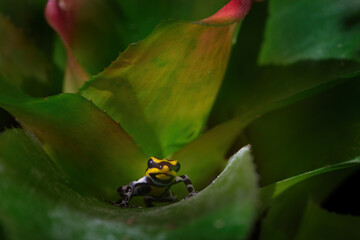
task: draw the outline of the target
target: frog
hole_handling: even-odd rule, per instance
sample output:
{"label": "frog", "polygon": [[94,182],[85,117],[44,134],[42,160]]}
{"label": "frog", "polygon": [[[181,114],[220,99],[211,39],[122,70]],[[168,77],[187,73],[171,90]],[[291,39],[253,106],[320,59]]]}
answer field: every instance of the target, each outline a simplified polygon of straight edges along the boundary
{"label": "frog", "polygon": [[154,202],[173,202],[177,200],[177,197],[170,189],[172,185],[182,182],[184,183],[189,194],[184,200],[197,194],[189,177],[185,175],[178,176],[177,174],[181,166],[178,160],[160,159],[153,156],[148,159],[145,174],[142,178],[131,182],[118,188],[117,193],[122,197],[119,201],[112,203],[116,206],[119,206],[123,208],[128,208],[130,199],[135,196],[143,196],[146,207],[154,207]]}

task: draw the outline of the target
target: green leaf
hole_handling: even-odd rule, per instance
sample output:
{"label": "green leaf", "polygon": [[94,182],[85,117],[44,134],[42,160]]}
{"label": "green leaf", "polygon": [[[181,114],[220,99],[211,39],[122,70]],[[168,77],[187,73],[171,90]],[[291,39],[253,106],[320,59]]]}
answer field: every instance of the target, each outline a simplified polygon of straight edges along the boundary
{"label": "green leaf", "polygon": [[174,19],[194,21],[195,20],[202,19],[214,13],[228,2],[230,0],[199,0],[195,1],[189,0],[174,1],[162,0],[154,0],[150,1],[144,0],[135,0],[131,1],[123,0],[117,0],[118,5],[121,10],[121,14],[123,26],[122,31],[124,32],[122,38],[126,44],[132,43],[144,38],[151,33],[156,26],[158,24],[166,19]]}
{"label": "green leaf", "polygon": [[38,50],[36,46],[31,43],[23,34],[19,29],[12,25],[8,18],[4,16],[0,12],[0,72],[8,82],[27,93],[33,96],[46,96],[60,92],[61,86],[61,74],[57,68],[52,64],[48,60],[44,54]]}
{"label": "green leaf", "polygon": [[310,201],[309,201],[306,207],[305,212],[296,235],[295,240],[306,239],[323,239],[330,240],[353,239],[360,239],[360,234],[358,228],[360,224],[360,216],[342,215],[338,214],[326,211],[326,210],[321,208],[316,204]]}
{"label": "green leaf", "polygon": [[197,195],[186,200],[166,206],[142,209],[135,208],[123,209],[115,207],[105,202],[97,200],[83,191],[54,164],[44,152],[36,139],[20,130],[11,130],[0,135],[0,203],[0,221],[3,228],[4,235],[12,239],[21,239],[29,236],[45,239],[69,238],[84,239],[92,238],[101,239],[111,238],[144,239],[161,239],[165,238],[180,239],[196,236],[203,238],[231,238],[244,239],[248,234],[253,222],[255,213],[257,192],[256,180],[249,149],[245,148],[239,151],[230,161],[225,169],[213,183]]}
{"label": "green leaf", "polygon": [[[71,47],[72,52],[75,58],[86,71],[91,74],[96,74],[101,71],[114,60],[124,45],[122,38],[123,34],[123,19],[121,10],[117,5],[114,0],[105,2],[96,0],[87,1],[81,0],[75,1],[62,1],[61,4],[57,1],[51,1],[52,14],[58,14],[58,21],[54,24],[64,24],[69,38],[66,39]],[[65,68],[66,56],[64,52],[63,43],[57,41],[55,47],[55,60],[58,65]],[[60,32],[60,37],[63,37],[64,32]],[[47,19],[49,20],[48,16],[48,12],[46,12]],[[54,21],[49,24],[53,26]]]}
{"label": "green leaf", "polygon": [[[85,99],[80,96],[72,94],[65,94],[43,99],[36,99],[28,97],[16,91],[12,88],[0,81],[0,106],[7,110],[19,120],[24,127],[39,137],[44,145],[46,150],[66,172],[69,176],[81,183],[86,190],[99,196],[114,196],[116,190],[119,184],[124,184],[143,174],[144,168],[144,162],[147,159],[120,126],[106,115]],[[83,171],[85,167],[88,171]]]}
{"label": "green leaf", "polygon": [[115,120],[120,122],[123,127],[134,139],[148,155],[155,155],[160,157],[169,155],[197,137],[201,132],[220,86],[226,67],[231,48],[233,37],[238,25],[237,23],[221,26],[214,26],[197,23],[175,22],[168,22],[158,27],[149,37],[139,43],[132,45],[109,67],[102,73],[93,78],[81,89],[80,94],[90,100]]}
{"label": "green leaf", "polygon": [[300,102],[293,104],[264,116],[255,121],[245,130],[247,138],[246,143],[250,143],[253,147],[255,157],[262,180],[262,186],[266,185],[309,171],[332,164],[343,162],[359,156],[360,152],[358,147],[359,143],[360,130],[359,125],[360,119],[358,99],[359,91],[359,77],[355,77],[333,88],[308,98]]}
{"label": "green leaf", "polygon": [[[210,15],[228,2],[228,0],[202,0],[196,1],[186,0],[178,1],[156,0],[149,1],[143,0],[136,0],[130,1],[124,0],[100,1],[96,0],[86,1],[76,1],[77,6],[73,12],[75,20],[72,24],[74,31],[72,46],[73,52],[76,58],[88,73],[95,74],[99,73],[115,59],[118,55],[119,51],[123,51],[127,45],[138,41],[144,38],[151,33],[158,23],[167,19],[195,20],[203,18]],[[58,40],[55,45],[55,62],[65,70],[66,55],[62,43]],[[97,51],[100,47],[102,51]]]}
{"label": "green leaf", "polygon": [[[292,186],[284,191],[271,201],[271,205],[265,216],[261,221],[260,226],[260,235],[259,239],[264,240],[277,239],[294,239],[301,223],[304,215],[307,203],[309,200],[314,201],[320,204],[327,198],[332,191],[352,173],[360,167],[352,167],[348,164],[348,168],[336,169],[319,174],[303,180],[297,184]],[[261,193],[264,202],[264,192],[262,188]],[[263,205],[261,213],[265,210]]]}
{"label": "green leaf", "polygon": [[360,60],[359,52],[360,30],[359,19],[360,1],[346,0],[341,1],[333,0],[320,0],[316,1],[308,0],[297,1],[277,0],[271,0],[269,8],[270,16],[268,20],[265,35],[265,41],[262,47],[259,61],[262,64],[290,64],[298,61],[311,59],[316,60],[333,59]]}
{"label": "green leaf", "polygon": [[272,201],[288,189],[297,184],[309,178],[326,173],[340,170],[353,167],[360,166],[360,158],[356,158],[356,159],[324,167],[317,169],[304,173],[285,179],[269,185],[262,188],[260,192],[262,201],[262,208],[267,208]]}
{"label": "green leaf", "polygon": [[[237,43],[234,46],[230,60],[228,70],[225,79],[218,96],[210,118],[212,127],[233,117],[252,114],[254,118],[259,117],[275,109],[288,105],[312,95],[333,87],[349,78],[349,74],[359,74],[360,69],[360,65],[351,61],[337,60],[307,61],[303,61],[287,66],[258,66],[257,61],[259,50],[262,43],[267,13],[267,5],[268,1],[258,3],[254,3],[251,10],[242,24]],[[307,21],[306,17],[303,21]]]}
{"label": "green leaf", "polygon": [[305,207],[309,195],[306,191],[302,191],[299,185],[294,187],[290,189],[280,196],[276,200],[266,214],[261,220],[259,234],[259,240],[283,240],[292,239],[294,234],[296,231]]}
{"label": "green leaf", "polygon": [[191,142],[175,153],[171,158],[179,160],[182,166],[180,171],[190,176],[196,189],[201,189],[205,186],[208,185],[212,178],[223,169],[228,159],[228,153],[234,145],[239,134],[244,127],[248,124],[247,119],[234,118],[234,119],[222,123],[207,131],[197,139]]}

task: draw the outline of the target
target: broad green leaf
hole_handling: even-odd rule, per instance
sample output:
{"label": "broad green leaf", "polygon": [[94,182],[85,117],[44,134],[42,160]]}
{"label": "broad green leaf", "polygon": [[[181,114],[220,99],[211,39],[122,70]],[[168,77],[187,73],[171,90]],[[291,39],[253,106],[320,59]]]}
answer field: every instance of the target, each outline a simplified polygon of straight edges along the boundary
{"label": "broad green leaf", "polygon": [[306,191],[302,191],[302,190],[299,186],[295,186],[295,188],[291,188],[282,195],[278,197],[266,214],[261,220],[260,225],[259,236],[259,240],[283,240],[292,239],[295,231],[296,232],[298,225],[301,221],[301,217],[303,213],[309,195]]}
{"label": "broad green leaf", "polygon": [[270,203],[281,194],[291,187],[309,178],[326,173],[340,170],[353,167],[360,166],[360,158],[356,158],[356,159],[324,167],[317,169],[304,173],[282,180],[270,185],[263,187],[260,192],[262,201],[262,208],[267,208]]}
{"label": "broad green leaf", "polygon": [[207,131],[197,139],[191,142],[175,153],[171,158],[176,159],[181,163],[181,172],[190,176],[196,189],[200,189],[207,185],[216,174],[220,172],[224,167],[228,158],[228,153],[234,145],[235,142],[241,131],[248,123],[245,119],[235,118],[225,122]]}
{"label": "broad green leaf", "polygon": [[[262,42],[265,23],[267,16],[267,3],[270,1],[266,1],[259,3],[254,3],[251,10],[242,24],[237,43],[233,48],[228,70],[211,115],[211,126],[214,126],[235,116],[240,116],[252,113],[253,117],[258,117],[277,108],[285,106],[318,92],[335,86],[350,74],[359,74],[360,69],[360,65],[351,61],[337,60],[309,61],[303,61],[287,66],[258,66],[257,61],[260,47]],[[303,21],[307,22],[307,17]]]}
{"label": "broad green leaf", "polygon": [[316,60],[333,59],[360,60],[359,50],[360,52],[360,27],[359,20],[360,2],[352,0],[344,0],[340,1],[334,0],[306,0],[298,1],[294,0],[290,1],[286,0],[270,0],[269,12],[270,16],[268,20],[265,35],[265,41],[262,47],[259,61],[262,64],[289,64],[303,60]]}
{"label": "broad green leaf", "polygon": [[[118,53],[113,49],[119,49],[120,38],[121,34],[125,35],[119,25],[121,18],[113,16],[114,10],[116,6],[115,2],[109,2],[105,3],[99,0],[85,1],[81,0],[75,1],[65,1],[49,0],[45,9],[45,15],[48,22],[58,34],[61,39],[66,50],[66,71],[63,88],[64,92],[77,92],[84,82],[89,79],[89,73],[95,74],[99,72],[113,60],[115,56],[109,59],[109,56]],[[100,46],[102,50],[100,54],[94,54]],[[101,69],[94,70],[98,65]],[[87,41],[90,37],[93,41]],[[145,8],[148,12],[151,9]],[[155,5],[152,1],[150,5]],[[101,25],[99,19],[103,21]],[[106,18],[102,17],[106,14]],[[144,18],[141,22],[144,23]],[[91,28],[88,27],[90,24]]]}
{"label": "broad green leaf", "polygon": [[[147,154],[161,157],[169,155],[197,137],[203,128],[223,78],[235,33],[238,25],[236,17],[232,23],[223,25],[216,20],[208,22],[168,22],[158,26],[154,32],[144,40],[131,46],[109,67],[86,83],[84,87],[80,90],[80,94],[90,100],[116,121],[120,122],[123,127],[134,139]],[[242,13],[239,18],[244,17],[248,9],[249,1],[242,1],[246,2],[236,14]],[[234,0],[230,3],[242,2]],[[224,19],[222,23],[228,23]]]}
{"label": "broad green leaf", "polygon": [[[322,172],[321,174],[312,176],[311,178],[305,179],[284,191],[272,200],[270,207],[266,213],[260,224],[260,235],[259,239],[266,240],[294,239],[301,223],[305,212],[307,202],[310,200],[320,204],[328,197],[330,193],[340,185],[348,175],[352,173],[359,167],[352,167],[349,164],[347,169],[332,169],[332,171]],[[260,213],[265,210],[263,205]],[[264,200],[263,193],[265,192],[261,192],[262,198]]]}
{"label": "broad green leaf", "polygon": [[126,183],[143,174],[145,164],[147,159],[120,126],[106,115],[85,99],[78,95],[68,94],[59,95],[43,99],[34,99],[21,94],[0,81],[0,106],[7,110],[19,120],[24,127],[39,137],[48,153],[66,172],[70,176],[80,182],[85,189],[99,196],[110,196],[116,194],[116,190],[118,186]]}
{"label": "broad green leaf", "polygon": [[316,239],[323,240],[321,239],[331,240],[354,239],[360,239],[360,233],[358,230],[360,223],[360,216],[342,215],[331,212],[326,211],[313,202],[309,201],[306,207],[305,212],[296,235],[295,240],[306,239]]}
{"label": "broad green leaf", "polygon": [[262,177],[262,186],[328,165],[343,162],[359,156],[360,152],[358,147],[359,143],[360,130],[359,125],[360,119],[358,99],[360,92],[359,77],[355,77],[341,84],[336,87],[310,97],[300,102],[293,104],[264,116],[253,122],[246,130],[247,142],[252,145],[259,172]]}
{"label": "broad green leaf", "polygon": [[[77,6],[73,12],[75,20],[72,25],[74,29],[74,35],[72,41],[72,46],[73,52],[76,58],[88,73],[93,74],[97,74],[110,64],[118,55],[118,51],[123,51],[127,45],[140,40],[144,38],[152,32],[155,26],[166,19],[171,19],[192,20],[201,19],[212,14],[222,6],[228,2],[228,0],[201,0],[197,1],[187,0],[178,1],[156,0],[135,0],[131,1],[123,0],[116,0],[104,1],[94,0],[88,1],[78,0],[74,1]],[[55,47],[55,62],[65,70],[66,55],[61,42],[57,41]],[[102,51],[97,51],[100,47]]]}
{"label": "broad green leaf", "polygon": [[152,32],[155,26],[166,19],[173,19],[193,21],[195,20],[202,19],[214,13],[228,2],[230,0],[196,0],[198,1],[188,0],[173,1],[163,0],[154,0],[150,1],[144,0],[134,0],[130,1],[124,0],[117,0],[118,5],[121,13],[122,21],[124,25],[123,31],[124,31],[122,38],[126,44],[132,43],[140,40],[144,38]]}
{"label": "broad green leaf", "polygon": [[141,209],[136,208],[124,209],[115,207],[103,201],[98,200],[83,191],[54,164],[44,152],[36,139],[20,130],[11,130],[0,135],[0,194],[0,221],[5,236],[11,239],[21,239],[30,236],[34,238],[53,239],[73,238],[80,239],[105,239],[109,238],[146,239],[182,239],[196,236],[200,238],[228,238],[245,239],[252,225],[256,208],[257,189],[256,184],[257,180],[251,158],[249,148],[244,148],[234,155],[225,169],[213,183],[194,197],[167,206]]}
{"label": "broad green leaf", "polygon": [[4,76],[8,82],[25,92],[33,96],[48,96],[60,92],[61,86],[61,74],[57,68],[53,64],[49,63],[45,55],[39,51],[37,47],[30,42],[23,34],[23,33],[12,24],[9,19],[0,13],[0,74]]}

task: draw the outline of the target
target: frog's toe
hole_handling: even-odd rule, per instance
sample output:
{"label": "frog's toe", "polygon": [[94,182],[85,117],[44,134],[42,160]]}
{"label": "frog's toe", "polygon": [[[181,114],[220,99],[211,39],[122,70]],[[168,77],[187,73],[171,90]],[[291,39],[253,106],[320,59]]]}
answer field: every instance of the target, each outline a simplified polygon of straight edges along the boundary
{"label": "frog's toe", "polygon": [[128,208],[129,204],[126,202],[120,201],[116,201],[118,202],[112,202],[113,205],[119,207],[124,208]]}
{"label": "frog's toe", "polygon": [[198,194],[198,192],[192,192],[190,193],[185,197],[181,200],[183,200],[187,199]]}
{"label": "frog's toe", "polygon": [[118,205],[122,208],[128,208],[129,204],[126,202],[122,202]]}
{"label": "frog's toe", "polygon": [[188,197],[190,197],[194,196],[198,194],[198,192],[192,192],[190,193],[189,193]]}

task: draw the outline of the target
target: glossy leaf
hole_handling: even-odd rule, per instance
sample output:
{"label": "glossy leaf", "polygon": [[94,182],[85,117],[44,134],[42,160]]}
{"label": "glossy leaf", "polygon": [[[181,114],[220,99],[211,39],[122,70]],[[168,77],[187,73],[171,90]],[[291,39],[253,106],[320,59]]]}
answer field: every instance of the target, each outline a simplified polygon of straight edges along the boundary
{"label": "glossy leaf", "polygon": [[[90,100],[114,119],[119,122],[148,155],[168,156],[198,136],[202,130],[219,88],[225,71],[235,32],[238,27],[237,23],[219,26],[213,25],[207,20],[206,24],[201,22],[188,23],[184,22],[168,22],[161,25],[148,37],[139,43],[132,45],[109,67],[102,73],[93,78],[81,89],[80,94]],[[248,0],[234,1],[239,3],[238,9],[234,8],[233,11],[239,11]],[[242,14],[233,19],[243,18],[246,12],[242,12]],[[213,24],[219,24],[216,19]]]}
{"label": "glossy leaf", "polygon": [[360,47],[359,43],[360,39],[360,27],[359,23],[360,1],[348,0],[339,1],[335,0],[321,0],[317,1],[307,0],[298,1],[276,0],[272,0],[269,7],[270,17],[267,21],[267,25],[265,35],[265,41],[261,49],[260,60],[260,64],[289,64],[303,60],[322,60],[329,59],[360,60]]}
{"label": "glossy leaf", "polygon": [[37,47],[30,42],[23,34],[23,33],[10,22],[9,19],[0,13],[0,72],[8,82],[25,92],[33,96],[45,96],[57,93],[61,90],[61,74],[57,68],[53,64],[49,63],[45,55],[39,51]]}
{"label": "glossy leaf", "polygon": [[257,191],[256,186],[256,177],[248,148],[241,149],[232,159],[227,167],[212,184],[197,195],[189,199],[168,206],[143,209],[134,208],[126,209],[118,208],[96,199],[84,192],[55,165],[44,152],[36,139],[20,130],[12,130],[0,135],[0,191],[2,198],[0,198],[1,223],[6,237],[13,238],[23,238],[30,235],[39,238],[67,238],[86,239],[90,238],[105,239],[111,237],[133,239],[161,239],[165,238],[180,239],[196,236],[204,238],[212,237],[219,238],[233,238],[244,239],[250,230],[255,212]]}
{"label": "glossy leaf", "polygon": [[142,175],[144,170],[143,167],[147,159],[120,126],[105,114],[97,109],[94,105],[78,95],[68,94],[59,95],[44,99],[36,99],[30,98],[16,91],[0,81],[0,106],[4,108],[18,119],[24,127],[39,137],[50,156],[54,158],[59,165],[64,168],[67,174],[81,183],[85,189],[99,196],[114,196],[118,186],[124,184]]}

